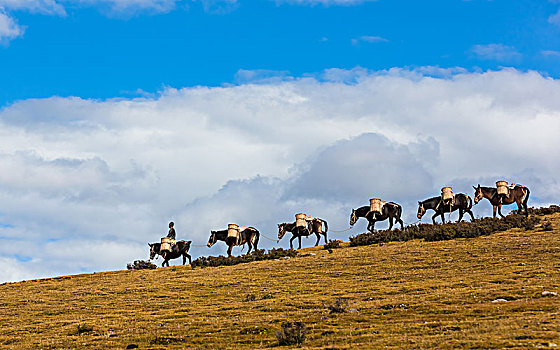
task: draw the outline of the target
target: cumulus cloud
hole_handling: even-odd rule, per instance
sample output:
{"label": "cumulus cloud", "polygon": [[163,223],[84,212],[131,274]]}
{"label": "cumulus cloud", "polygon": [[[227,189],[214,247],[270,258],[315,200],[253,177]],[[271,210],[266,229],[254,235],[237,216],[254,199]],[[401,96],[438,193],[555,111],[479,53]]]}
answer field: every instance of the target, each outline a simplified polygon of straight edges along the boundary
{"label": "cumulus cloud", "polygon": [[6,13],[2,11],[0,6],[0,43],[6,43],[14,39],[23,35],[25,30],[24,28],[20,26],[15,22],[13,18],[9,17]]}
{"label": "cumulus cloud", "polygon": [[514,47],[501,44],[488,44],[486,45],[475,45],[471,48],[471,52],[477,57],[484,60],[494,60],[504,62],[508,62],[520,59],[522,56]]}
{"label": "cumulus cloud", "polygon": [[[442,186],[452,184],[456,192],[472,192],[471,184],[492,185],[497,178],[520,182],[532,188],[531,204],[550,204],[560,195],[558,158],[560,121],[560,82],[537,73],[508,70],[481,72],[425,67],[417,69],[392,69],[385,71],[331,70],[300,78],[266,73],[271,80],[225,87],[170,88],[151,98],[96,100],[58,97],[19,101],[0,110],[0,159],[4,169],[0,174],[0,252],[0,281],[60,274],[124,268],[132,259],[146,259],[147,242],[154,242],[166,233],[169,220],[175,220],[179,239],[192,239],[197,246],[206,242],[210,230],[224,228],[228,222],[257,226],[267,237],[275,237],[277,222],[292,221],[294,213],[302,211],[326,219],[333,230],[347,229],[350,209],[366,204],[374,195],[403,204],[405,221],[413,221],[417,200],[438,194]],[[225,253],[223,245],[211,248],[193,247],[194,256]],[[17,257],[14,246],[25,246],[30,254]],[[490,211],[479,205],[474,214],[489,215]],[[264,248],[276,243],[262,238]],[[359,223],[353,234],[366,226]]]}

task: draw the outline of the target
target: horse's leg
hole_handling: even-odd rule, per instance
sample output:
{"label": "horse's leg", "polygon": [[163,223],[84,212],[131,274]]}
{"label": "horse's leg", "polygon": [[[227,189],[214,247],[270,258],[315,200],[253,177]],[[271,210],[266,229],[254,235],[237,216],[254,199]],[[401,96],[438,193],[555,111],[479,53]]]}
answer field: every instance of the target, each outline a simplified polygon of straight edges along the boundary
{"label": "horse's leg", "polygon": [[518,214],[522,215],[521,214],[523,213],[521,201],[520,200],[516,200],[516,203],[518,207]]}
{"label": "horse's leg", "polygon": [[301,236],[298,236],[299,248],[297,249],[301,249]]}
{"label": "horse's leg", "polygon": [[293,242],[292,244],[293,240],[298,236],[293,235],[291,239],[290,240],[290,249],[294,250],[293,249]]}
{"label": "horse's leg", "polygon": [[188,259],[189,260],[189,264],[191,264],[192,260],[192,258],[190,254],[186,253],[185,254],[185,255]]}
{"label": "horse's leg", "polygon": [[231,253],[233,246],[234,245],[229,245],[229,247],[227,251],[228,257],[231,257]]}
{"label": "horse's leg", "polygon": [[327,244],[327,232],[324,232],[325,244]]}
{"label": "horse's leg", "polygon": [[434,224],[436,224],[435,218],[441,214],[437,212],[432,216],[433,225]]}
{"label": "horse's leg", "polygon": [[186,257],[184,254],[182,255],[183,261],[182,265],[185,265],[186,263]]}
{"label": "horse's leg", "polygon": [[462,208],[459,208],[459,217],[458,222],[461,222],[463,217],[464,212]]}
{"label": "horse's leg", "polygon": [[498,207],[498,214],[502,217],[500,218],[504,218],[504,216],[501,212],[501,210],[502,204],[499,204]]}
{"label": "horse's leg", "polygon": [[248,244],[248,250],[247,254],[251,254],[250,253],[252,249],[252,245],[250,241],[250,239],[247,244]]}
{"label": "horse's leg", "polygon": [[393,226],[393,217],[389,217],[389,221],[390,225],[388,229],[389,230],[391,230]]}
{"label": "horse's leg", "polygon": [[319,246],[318,245],[320,241],[320,234],[316,232],[313,233],[316,235],[317,239],[315,246]]}
{"label": "horse's leg", "polygon": [[495,205],[493,205],[493,218],[496,218],[497,206]]}
{"label": "horse's leg", "polygon": [[466,211],[471,217],[471,222],[475,220],[474,217],[473,213],[471,209],[466,209]]}

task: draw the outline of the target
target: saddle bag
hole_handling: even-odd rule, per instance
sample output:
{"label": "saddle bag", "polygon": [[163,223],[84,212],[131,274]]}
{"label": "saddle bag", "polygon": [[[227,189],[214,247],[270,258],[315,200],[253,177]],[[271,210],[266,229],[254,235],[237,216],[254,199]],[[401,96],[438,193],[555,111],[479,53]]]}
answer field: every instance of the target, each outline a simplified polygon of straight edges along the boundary
{"label": "saddle bag", "polygon": [[295,215],[296,219],[296,226],[303,227],[308,227],[307,220],[306,222],[307,215],[303,213],[299,213]]}
{"label": "saddle bag", "polygon": [[442,198],[444,202],[449,202],[453,200],[454,195],[452,191],[452,187],[448,186],[441,188],[442,194]]}
{"label": "saddle bag", "polygon": [[160,252],[169,251],[167,252],[171,251],[171,246],[173,241],[171,238],[167,237],[162,237],[161,240]]}
{"label": "saddle bag", "polygon": [[509,182],[501,180],[503,181],[498,181],[496,182],[497,192],[500,195],[509,196],[509,190],[508,183]]}

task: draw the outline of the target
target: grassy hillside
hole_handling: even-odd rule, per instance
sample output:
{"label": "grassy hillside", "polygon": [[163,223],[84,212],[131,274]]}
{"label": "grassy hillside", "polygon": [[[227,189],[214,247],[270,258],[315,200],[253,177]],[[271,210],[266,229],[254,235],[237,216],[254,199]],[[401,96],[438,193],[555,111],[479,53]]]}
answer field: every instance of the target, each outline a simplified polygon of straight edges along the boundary
{"label": "grassy hillside", "polygon": [[[286,321],[302,322],[308,330],[302,347],[323,349],[396,348],[548,348],[560,345],[560,296],[548,292],[560,292],[560,214],[547,215],[552,225],[552,231],[515,229],[477,238],[430,242],[418,240],[333,249],[332,253],[317,248],[307,249],[294,258],[250,263],[232,266],[200,268],[180,267],[110,272],[30,281],[0,285],[0,347],[4,349],[120,348],[161,349],[222,349],[269,348],[278,344],[276,333]],[[278,346],[278,350],[294,346]]]}

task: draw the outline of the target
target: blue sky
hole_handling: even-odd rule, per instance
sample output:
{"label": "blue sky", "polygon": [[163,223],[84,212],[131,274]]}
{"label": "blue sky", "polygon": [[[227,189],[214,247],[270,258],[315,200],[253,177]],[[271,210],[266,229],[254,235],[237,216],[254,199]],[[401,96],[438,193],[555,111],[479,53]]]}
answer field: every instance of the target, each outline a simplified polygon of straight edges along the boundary
{"label": "blue sky", "polygon": [[[530,206],[557,204],[560,193],[560,65],[560,0],[542,1],[261,0],[0,0],[0,241],[0,282],[77,273],[122,269],[131,261],[148,258],[147,242],[157,242],[167,231],[167,223],[174,220],[178,238],[193,240],[192,256],[225,254],[225,245],[204,246],[211,230],[225,229],[228,223],[257,227],[267,237],[277,236],[277,223],[293,221],[295,213],[303,212],[327,220],[332,230],[346,230],[352,208],[367,205],[373,196],[402,204],[404,222],[416,222],[417,201],[439,194],[443,185],[473,195],[472,185],[492,186],[498,179],[523,184],[531,188]],[[364,231],[367,223],[360,220],[352,230],[328,238],[344,239]],[[491,206],[485,200],[473,208],[476,217],[491,215]],[[263,239],[259,248],[288,247],[288,237],[278,243]],[[12,248],[26,246],[25,255]]]}
{"label": "blue sky", "polygon": [[[21,99],[57,96],[77,96],[89,98],[134,97],[140,92],[155,93],[167,86],[178,88],[197,85],[212,86],[239,82],[238,70],[266,70],[287,72],[292,76],[300,76],[332,68],[350,69],[358,66],[374,70],[411,66],[461,67],[470,70],[497,69],[504,66],[525,70],[535,70],[554,77],[560,75],[560,20],[554,20],[560,4],[552,1],[492,1],[474,0],[410,1],[398,0],[356,1],[340,6],[335,0],[324,4],[266,1],[159,1],[170,5],[164,8],[140,8],[133,3],[124,9],[115,9],[119,1],[59,1],[64,13],[58,13],[47,2],[24,0],[30,3],[27,9],[10,6],[10,1],[5,0],[3,13],[23,29],[20,36],[4,39],[0,49],[0,106]],[[33,3],[42,3],[42,10],[31,7]]]}

